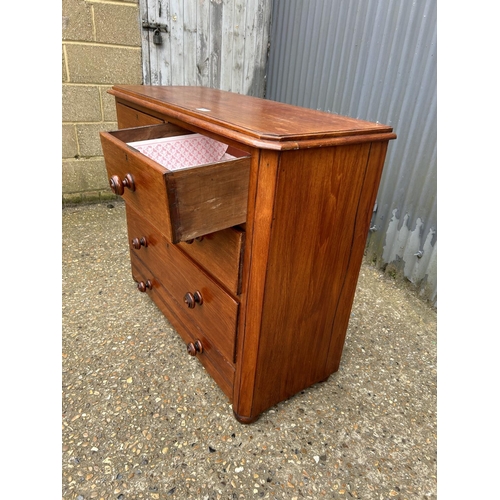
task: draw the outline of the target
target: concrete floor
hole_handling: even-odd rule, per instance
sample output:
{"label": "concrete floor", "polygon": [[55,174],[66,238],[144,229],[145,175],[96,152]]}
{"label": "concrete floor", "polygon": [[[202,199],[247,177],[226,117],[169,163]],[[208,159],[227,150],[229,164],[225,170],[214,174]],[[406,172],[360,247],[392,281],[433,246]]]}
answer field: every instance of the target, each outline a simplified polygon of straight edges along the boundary
{"label": "concrete floor", "polygon": [[63,395],[62,499],[66,500],[111,499],[304,499],[437,499],[436,350],[436,312],[417,298],[405,284],[393,282],[376,269],[364,264],[361,271],[340,370],[322,384],[316,385],[265,412],[256,423],[245,427],[234,419],[229,401],[196,359],[186,355],[183,342],[146,294],[138,293],[130,271],[124,205],[116,203],[63,208]]}

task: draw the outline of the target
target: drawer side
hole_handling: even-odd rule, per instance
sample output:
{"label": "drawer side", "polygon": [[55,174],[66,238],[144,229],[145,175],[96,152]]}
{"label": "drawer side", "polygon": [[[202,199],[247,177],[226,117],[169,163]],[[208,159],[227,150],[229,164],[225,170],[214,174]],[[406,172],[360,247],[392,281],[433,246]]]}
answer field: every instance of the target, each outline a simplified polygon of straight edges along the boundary
{"label": "drawer side", "polygon": [[[185,134],[186,130],[168,123],[158,125],[132,128],[109,132],[101,132],[101,142],[107,170],[112,188],[132,206],[150,220],[174,243],[188,240],[234,226],[245,222],[246,218],[250,164],[251,158],[248,153],[232,148],[228,150],[234,158],[215,163],[200,165],[173,171],[166,168],[133,147],[129,143],[172,137]],[[121,186],[130,175],[133,180],[133,189]]]}
{"label": "drawer side", "polygon": [[168,199],[170,203],[169,208],[172,219],[172,236],[174,242],[185,241],[243,223],[246,219],[250,163],[249,156],[235,160],[208,165],[201,168],[181,170],[173,172],[167,178]]}
{"label": "drawer side", "polygon": [[203,237],[180,243],[178,246],[201,267],[216,279],[234,295],[239,295],[241,292],[241,274],[242,260],[245,243],[245,231],[239,228],[232,227],[227,229],[209,234]]}

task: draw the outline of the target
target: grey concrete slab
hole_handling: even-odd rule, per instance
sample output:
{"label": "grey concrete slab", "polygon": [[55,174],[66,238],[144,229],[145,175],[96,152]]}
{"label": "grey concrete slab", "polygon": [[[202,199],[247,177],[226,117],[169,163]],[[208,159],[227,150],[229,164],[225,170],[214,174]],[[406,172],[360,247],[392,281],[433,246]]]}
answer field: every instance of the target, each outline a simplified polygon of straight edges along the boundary
{"label": "grey concrete slab", "polygon": [[130,271],[124,205],[115,203],[64,208],[63,213],[63,375],[63,415],[62,494],[63,500],[112,499],[301,499],[436,499],[437,442],[436,401],[436,312],[416,297],[412,289],[389,279],[366,263],[362,267],[340,369],[324,383],[313,386],[265,412],[256,423],[244,426],[233,418],[230,402],[196,359],[187,355],[181,339],[146,294],[138,293]]}

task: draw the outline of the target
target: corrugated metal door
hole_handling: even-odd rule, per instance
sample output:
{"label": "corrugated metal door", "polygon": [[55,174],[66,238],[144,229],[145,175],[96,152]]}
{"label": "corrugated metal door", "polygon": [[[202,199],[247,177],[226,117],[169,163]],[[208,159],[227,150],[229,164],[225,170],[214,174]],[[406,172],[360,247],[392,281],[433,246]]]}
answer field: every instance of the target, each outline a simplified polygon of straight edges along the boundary
{"label": "corrugated metal door", "polygon": [[435,304],[437,299],[437,215],[436,211],[437,143],[437,71],[436,67],[437,15],[436,0],[348,0],[274,0],[267,92],[267,97],[271,99],[371,121],[392,125],[399,138],[390,143],[367,247],[367,254],[370,259],[413,282],[425,297]]}
{"label": "corrugated metal door", "polygon": [[163,28],[158,32],[162,39],[162,44],[154,43],[154,30],[142,28],[143,75],[145,84],[158,85],[197,85],[232,91],[238,93],[263,97],[265,90],[265,79],[272,0],[140,0],[141,23],[152,25],[158,24],[167,26],[168,33]]}

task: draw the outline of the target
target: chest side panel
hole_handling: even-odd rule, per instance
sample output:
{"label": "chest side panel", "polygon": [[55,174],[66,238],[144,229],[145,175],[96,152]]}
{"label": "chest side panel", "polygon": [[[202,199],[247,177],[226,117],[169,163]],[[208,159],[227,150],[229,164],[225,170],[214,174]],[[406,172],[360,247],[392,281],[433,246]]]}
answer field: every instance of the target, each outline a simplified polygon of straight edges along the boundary
{"label": "chest side panel", "polygon": [[[282,153],[278,174],[266,279],[252,413],[256,413],[327,377],[326,367],[336,309],[345,284],[346,274],[354,242],[354,231],[370,149],[368,144]],[[357,275],[350,275],[350,279],[357,279]]]}

